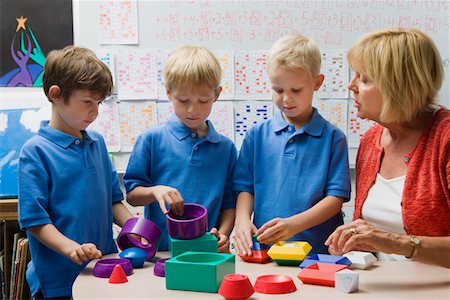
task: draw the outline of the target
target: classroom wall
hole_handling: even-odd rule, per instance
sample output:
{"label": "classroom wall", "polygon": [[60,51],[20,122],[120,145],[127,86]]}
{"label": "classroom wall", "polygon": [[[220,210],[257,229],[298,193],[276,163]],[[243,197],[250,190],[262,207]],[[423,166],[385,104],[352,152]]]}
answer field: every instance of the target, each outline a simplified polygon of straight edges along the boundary
{"label": "classroom wall", "polygon": [[[204,45],[215,51],[223,50],[238,51],[266,51],[276,39],[288,33],[300,32],[310,36],[318,42],[323,53],[332,53],[332,51],[345,51],[365,32],[388,27],[417,27],[429,34],[433,38],[441,52],[446,78],[439,96],[442,104],[450,107],[449,86],[449,1],[443,1],[311,1],[307,0],[289,1],[149,1],[137,0],[138,14],[138,43],[133,45],[106,45],[101,43],[102,33],[99,23],[100,5],[109,5],[110,1],[77,0],[73,2],[74,14],[74,30],[75,44],[97,50],[101,50],[113,53],[131,50],[161,50],[168,51],[178,45],[186,43]],[[32,107],[46,107],[49,112],[49,104],[40,88],[0,88],[1,108]],[[118,151],[113,153],[113,161],[120,173],[125,170],[130,151]],[[350,148],[350,165],[354,164],[357,148]],[[243,99],[226,99],[233,102],[234,110]],[[18,99],[18,101],[4,103],[2,99]],[[348,107],[347,124],[351,105],[347,96]],[[163,103],[162,98],[155,98],[155,103]],[[349,72],[342,74],[345,78],[349,77]],[[122,103],[120,97],[113,100]],[[158,97],[162,94],[158,90]]]}
{"label": "classroom wall", "polygon": [[[101,33],[98,26],[99,1],[74,1],[74,12],[75,43],[94,49],[106,49],[116,51],[127,49],[170,49],[184,43],[205,45],[213,50],[267,50],[275,40],[285,34],[296,32],[300,32],[310,36],[318,42],[322,52],[347,49],[364,33],[378,29],[392,27],[418,27],[430,35],[440,49],[447,79],[440,93],[440,102],[448,107],[450,102],[448,77],[449,71],[449,1],[386,1],[200,1],[138,1],[138,13],[139,41],[138,45],[100,45]],[[129,155],[127,152],[116,152],[114,156],[114,162],[119,171],[125,170]],[[356,149],[352,148],[350,152],[350,163],[354,164]]]}

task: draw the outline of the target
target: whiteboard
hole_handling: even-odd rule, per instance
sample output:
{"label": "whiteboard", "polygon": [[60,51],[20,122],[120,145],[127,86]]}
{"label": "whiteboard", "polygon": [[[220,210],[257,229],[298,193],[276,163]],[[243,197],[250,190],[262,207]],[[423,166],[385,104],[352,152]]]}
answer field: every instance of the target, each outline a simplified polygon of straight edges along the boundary
{"label": "whiteboard", "polygon": [[[430,35],[438,46],[442,57],[445,74],[444,84],[439,95],[440,102],[445,106],[450,107],[449,86],[449,23],[450,1],[398,1],[394,0],[374,1],[312,1],[308,0],[290,1],[192,1],[150,1],[138,0],[138,9],[139,40],[137,45],[101,45],[98,21],[99,0],[76,0],[74,4],[74,31],[75,44],[93,49],[170,49],[182,44],[201,44],[213,50],[233,49],[238,50],[267,50],[280,37],[286,34],[298,32],[309,36],[317,41],[322,51],[338,49],[347,49],[366,32],[393,27],[416,27]],[[116,167],[120,170],[125,169],[128,158],[128,153],[118,153],[114,156]],[[356,150],[352,149],[349,156],[352,165]]]}

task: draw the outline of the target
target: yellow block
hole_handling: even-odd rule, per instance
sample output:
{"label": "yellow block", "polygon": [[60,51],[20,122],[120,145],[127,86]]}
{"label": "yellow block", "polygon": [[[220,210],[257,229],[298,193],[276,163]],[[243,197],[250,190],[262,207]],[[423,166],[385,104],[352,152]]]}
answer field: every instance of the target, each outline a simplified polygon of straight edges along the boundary
{"label": "yellow block", "polygon": [[273,260],[289,260],[302,261],[308,254],[311,251],[312,247],[308,242],[297,242],[283,241],[279,241],[272,246],[267,253]]}

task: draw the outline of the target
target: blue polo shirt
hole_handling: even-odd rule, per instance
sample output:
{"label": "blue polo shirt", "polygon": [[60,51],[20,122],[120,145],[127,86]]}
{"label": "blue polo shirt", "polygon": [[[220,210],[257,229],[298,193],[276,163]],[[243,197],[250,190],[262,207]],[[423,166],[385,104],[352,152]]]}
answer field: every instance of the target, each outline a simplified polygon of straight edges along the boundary
{"label": "blue polo shirt", "polygon": [[[232,191],[232,177],[237,158],[237,151],[232,141],[215,130],[211,122],[207,121],[209,129],[205,137],[199,138],[197,133],[193,132],[181,123],[174,114],[165,125],[149,129],[138,136],[129,161],[123,180],[127,193],[139,186],[149,187],[159,185],[169,186],[178,189],[186,203],[196,203],[205,206],[208,211],[208,223],[209,229],[219,225],[221,211],[231,208],[235,208],[235,196]],[[146,218],[157,224],[162,232],[159,249],[163,251],[168,250],[168,235],[166,217],[162,212],[157,201],[145,207],[144,213]]]}
{"label": "blue polo shirt", "polygon": [[[237,192],[248,192],[254,195],[254,224],[258,228],[268,221],[277,217],[286,218],[307,210],[327,196],[339,196],[349,200],[351,187],[348,160],[348,151],[345,135],[339,129],[328,122],[313,107],[313,114],[311,120],[303,127],[297,130],[285,121],[280,111],[276,112],[275,116],[268,120],[253,126],[247,133],[240,152],[233,182],[233,190]],[[343,224],[342,214],[340,213],[325,222],[295,235],[289,240],[307,241],[312,245],[314,253],[327,253],[327,248],[323,243],[336,227]]]}
{"label": "blue polo shirt", "polygon": [[[67,237],[81,244],[89,242],[95,244],[104,254],[118,252],[113,239],[112,225],[113,221],[112,210],[112,204],[121,201],[123,197],[116,172],[109,158],[105,144],[101,135],[92,131],[81,132],[85,138],[81,140],[50,127],[47,122],[42,122],[39,132],[26,143],[21,150],[18,169],[19,187],[19,221],[21,229],[48,224],[52,224]],[[80,266],[42,244],[31,234],[27,233],[32,259],[28,266],[26,275],[33,295],[41,288],[44,297],[56,297],[72,294],[72,283],[87,264]]]}

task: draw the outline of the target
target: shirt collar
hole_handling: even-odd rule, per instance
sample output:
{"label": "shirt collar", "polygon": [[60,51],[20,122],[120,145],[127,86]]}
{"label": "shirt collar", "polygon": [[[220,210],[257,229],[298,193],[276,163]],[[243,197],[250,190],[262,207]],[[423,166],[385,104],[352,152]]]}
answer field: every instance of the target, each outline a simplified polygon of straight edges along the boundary
{"label": "shirt collar", "polygon": [[[174,113],[167,123],[168,128],[177,139],[182,140],[190,136],[193,132],[192,130],[191,130],[187,127],[177,118],[175,114]],[[211,122],[212,121],[207,120],[208,130],[207,135],[206,133],[205,139],[212,143],[217,143],[221,141],[221,136],[215,129]]]}
{"label": "shirt collar", "polygon": [[[301,133],[305,132],[312,136],[319,136],[321,135],[326,122],[323,118],[318,112],[316,108],[313,107],[313,111],[311,119],[306,125],[301,128],[297,130],[297,133]],[[273,132],[277,133],[287,128],[290,125],[284,119],[280,110],[277,110],[273,119]]]}
{"label": "shirt collar", "polygon": [[[41,121],[40,128],[38,134],[46,138],[61,147],[65,149],[69,147],[74,142],[79,139],[75,137],[58,130],[49,126],[49,121]],[[80,131],[83,135],[84,141],[89,144],[97,140],[98,139],[90,135],[85,131]]]}

